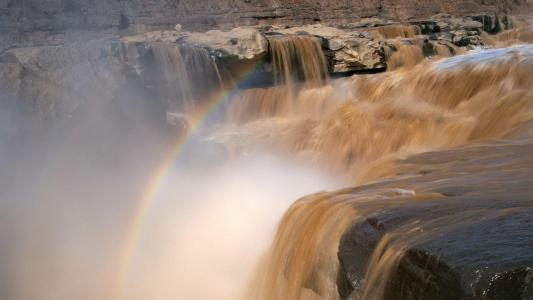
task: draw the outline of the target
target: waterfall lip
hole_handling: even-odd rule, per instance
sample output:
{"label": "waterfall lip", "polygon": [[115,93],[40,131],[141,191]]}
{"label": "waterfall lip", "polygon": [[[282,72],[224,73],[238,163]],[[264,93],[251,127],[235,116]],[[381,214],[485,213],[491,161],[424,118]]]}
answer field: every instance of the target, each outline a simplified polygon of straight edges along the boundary
{"label": "waterfall lip", "polygon": [[533,45],[529,44],[522,44],[503,48],[485,49],[476,49],[466,54],[456,56],[448,58],[434,64],[434,68],[439,71],[461,67],[464,63],[471,64],[484,64],[497,62],[514,57],[511,54],[515,53],[523,57],[533,57]]}

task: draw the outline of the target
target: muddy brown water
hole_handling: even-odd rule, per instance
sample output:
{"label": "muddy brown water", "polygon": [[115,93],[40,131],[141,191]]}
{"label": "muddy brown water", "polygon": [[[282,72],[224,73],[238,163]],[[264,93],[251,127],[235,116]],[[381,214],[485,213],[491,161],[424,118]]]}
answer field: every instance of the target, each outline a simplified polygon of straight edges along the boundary
{"label": "muddy brown water", "polygon": [[[234,103],[228,122],[238,123],[222,136],[227,146],[235,145],[235,151],[270,149],[345,175],[356,184],[367,184],[386,179],[384,183],[376,183],[367,188],[312,195],[297,201],[285,214],[279,226],[270,250],[265,256],[250,287],[249,299],[340,299],[340,294],[351,299],[429,299],[435,296],[416,292],[424,289],[424,285],[415,286],[409,292],[409,279],[399,283],[395,277],[407,253],[417,246],[429,244],[447,234],[453,236],[442,245],[449,247],[448,259],[458,261],[463,250],[466,259],[474,261],[457,263],[458,267],[487,269],[500,267],[507,270],[531,265],[533,261],[528,249],[533,237],[527,232],[532,229],[527,212],[532,210],[527,190],[531,182],[531,119],[533,115],[533,53],[530,45],[480,51],[440,61],[422,63],[412,68],[370,76],[358,76],[319,86],[301,88],[296,96],[287,97],[286,86],[243,92]],[[370,216],[374,216],[387,227],[377,240],[367,245],[372,248],[355,256],[339,241],[353,225],[368,222]],[[465,291],[458,287],[464,282],[457,278],[455,294],[440,291],[441,298],[482,297],[491,289],[487,275],[480,271],[479,279],[463,279],[473,286]],[[497,229],[479,230],[485,226],[496,226],[502,220],[510,220],[510,225],[501,225],[502,232],[518,230],[517,234],[502,242],[483,240],[497,238]],[[356,274],[360,277],[345,279],[349,288],[339,294],[337,275],[349,276]],[[517,288],[525,292],[517,297],[527,297],[530,282]],[[242,135],[254,141],[251,145],[241,141]],[[436,251],[446,261],[447,249]],[[424,281],[431,286],[431,278],[440,275],[430,274]],[[493,257],[499,255],[508,255],[503,262]],[[338,254],[346,262],[341,271]],[[379,219],[400,218],[388,223]],[[475,236],[464,236],[470,229]],[[426,209],[415,208],[425,203]],[[463,245],[453,238],[465,240]],[[403,287],[394,289],[394,283]]]}
{"label": "muddy brown water", "polygon": [[[200,130],[169,170],[159,195],[149,208],[122,288],[125,299],[343,299],[531,299],[532,208],[533,80],[533,48],[530,44],[472,51],[449,59],[445,53],[430,60],[423,60],[418,50],[407,48],[403,59],[413,61],[412,65],[403,63],[385,73],[329,80],[318,39],[301,36],[270,41],[278,86],[232,92],[218,122]],[[138,125],[134,127],[112,124],[129,134],[112,134],[104,117],[87,119],[88,130],[71,129],[67,139],[59,134],[42,146],[26,141],[19,147],[7,146],[14,153],[0,157],[7,170],[2,177],[2,232],[8,241],[0,249],[6,288],[0,294],[7,299],[114,299],[117,286],[116,261],[136,202],[169,146],[168,136]],[[220,71],[205,51],[199,50],[187,57],[170,44],[155,44],[153,51],[164,78],[159,89],[168,110],[180,110],[179,120],[187,128],[187,113],[197,110],[195,97],[204,97],[206,91],[195,86],[190,68],[199,68],[210,74],[205,86],[221,86]],[[507,46],[528,36],[522,31],[495,38],[494,45]],[[417,33],[408,28],[392,28],[378,34],[411,36]],[[130,116],[136,121],[144,114]],[[295,78],[306,78],[304,85]]]}

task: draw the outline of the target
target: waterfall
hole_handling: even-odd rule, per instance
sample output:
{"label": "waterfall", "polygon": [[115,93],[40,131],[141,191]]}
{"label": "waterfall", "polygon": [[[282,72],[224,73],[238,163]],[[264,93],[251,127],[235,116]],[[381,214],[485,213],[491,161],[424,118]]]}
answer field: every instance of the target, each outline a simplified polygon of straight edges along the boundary
{"label": "waterfall", "polygon": [[[370,76],[353,77],[332,85],[308,89],[304,101],[325,103],[321,114],[309,114],[309,109],[294,110],[280,119],[280,111],[285,112],[286,96],[282,91],[270,89],[258,91],[247,100],[259,99],[256,113],[249,106],[236,116],[247,116],[252,119],[233,130],[233,135],[224,135],[226,145],[237,144],[245,135],[247,142],[263,150],[274,151],[309,162],[345,175],[358,185],[395,174],[395,159],[424,151],[440,150],[504,136],[530,121],[533,115],[533,77],[529,69],[533,58],[530,45],[520,48],[482,52],[433,63],[422,63],[410,69]],[[271,248],[258,270],[251,286],[249,299],[315,299],[311,295],[325,299],[338,299],[335,277],[339,268],[337,254],[340,237],[347,228],[363,217],[381,211],[382,205],[375,200],[406,197],[414,200],[437,196],[405,190],[386,189],[378,193],[350,195],[321,193],[298,200],[285,214],[279,226]],[[388,280],[408,248],[463,223],[452,218],[435,219],[427,218],[420,222],[409,223],[384,237],[374,251],[364,283],[356,291],[361,299],[383,299]],[[464,214],[464,218],[470,220],[476,216]],[[425,228],[424,234],[419,233],[418,228]]]}

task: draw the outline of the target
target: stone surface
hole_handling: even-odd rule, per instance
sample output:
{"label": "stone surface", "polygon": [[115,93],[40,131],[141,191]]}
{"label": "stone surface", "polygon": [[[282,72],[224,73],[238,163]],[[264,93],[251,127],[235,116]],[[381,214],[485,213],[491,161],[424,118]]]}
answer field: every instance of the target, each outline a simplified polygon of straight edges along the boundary
{"label": "stone surface", "polygon": [[[238,27],[231,30],[213,30],[205,32],[190,32],[179,25],[174,25],[174,30],[159,30],[121,37],[104,30],[100,32],[87,32],[83,34],[63,33],[48,35],[35,32],[36,39],[24,39],[0,51],[0,84],[2,97],[45,117],[70,115],[84,100],[85,92],[106,91],[92,87],[109,85],[115,87],[116,81],[124,79],[139,81],[150,91],[157,86],[157,72],[154,68],[152,48],[154,42],[164,42],[174,44],[184,50],[205,49],[225,77],[242,78],[244,71],[247,79],[239,82],[241,87],[266,86],[273,84],[273,75],[269,66],[268,38],[277,35],[312,35],[320,38],[332,74],[350,74],[356,72],[372,72],[384,70],[387,66],[387,58],[398,49],[398,44],[421,45],[425,56],[436,55],[434,44],[444,46],[454,53],[453,46],[468,47],[482,44],[479,36],[483,25],[469,17],[459,18],[441,14],[426,20],[413,21],[423,35],[400,39],[385,39],[376,34],[376,28],[385,25],[399,26],[398,23],[377,18],[366,19],[336,27],[319,24],[296,26],[272,26]],[[30,41],[29,46],[19,47]],[[113,96],[107,95],[100,98],[108,98]]]}
{"label": "stone surface", "polygon": [[253,28],[238,27],[228,31],[213,30],[203,33],[192,33],[185,38],[184,42],[188,44],[201,46],[213,49],[218,52],[222,52],[240,59],[254,59],[262,56],[266,53],[268,46],[266,38],[257,30]]}
{"label": "stone surface", "polygon": [[477,46],[482,44],[480,37],[480,35],[483,30],[483,23],[475,20],[478,18],[472,17],[455,17],[448,14],[438,14],[429,18],[435,23],[434,32],[438,39],[444,40],[460,47],[473,46]]}
{"label": "stone surface", "polygon": [[[178,44],[204,48],[230,73],[237,74],[258,65],[260,70],[247,77],[264,85],[272,84],[264,75],[270,70],[265,62],[268,45],[264,34],[277,32],[284,34],[309,34],[319,36],[324,41],[323,47],[333,73],[344,73],[383,70],[386,66],[387,55],[395,48],[392,43],[374,38],[370,31],[377,26],[397,24],[399,20],[408,20],[420,27],[425,39],[434,40],[441,44],[468,47],[482,45],[478,34],[483,29],[495,32],[510,21],[503,17],[499,18],[490,14],[515,11],[523,13],[531,9],[530,3],[524,0],[507,3],[479,1],[455,1],[444,3],[435,0],[390,2],[376,1],[365,2],[328,0],[319,2],[305,0],[298,3],[267,0],[241,1],[195,1],[153,0],[135,1],[113,0],[68,1],[50,0],[0,0],[0,96],[5,101],[31,106],[30,110],[47,115],[67,115],[83,102],[83,90],[94,91],[91,87],[101,86],[100,81],[114,86],[117,79],[141,71],[138,62],[120,60],[120,43],[136,44],[139,57],[148,53],[150,43],[158,41],[174,42]],[[474,15],[471,17],[452,17],[444,13],[428,18],[438,12]],[[194,31],[215,28],[232,30],[215,30],[199,33]],[[326,25],[303,25],[319,21]],[[418,38],[408,42],[414,44],[420,42]],[[253,25],[256,27],[235,27],[239,25]]]}
{"label": "stone surface", "polygon": [[216,52],[223,56],[233,56],[239,59],[255,59],[266,54],[268,46],[266,38],[257,29],[249,27],[238,27],[228,31],[214,30],[203,32],[191,32],[182,30],[178,23],[179,30],[163,30],[148,32],[140,35],[128,36],[121,39],[121,43],[142,43],[165,42],[202,47],[208,49],[212,52]]}
{"label": "stone surface", "polygon": [[281,23],[306,23],[318,21],[336,23],[344,23],[366,17],[383,17],[387,19],[403,19],[425,17],[437,13],[463,14],[484,12],[489,13],[507,13],[511,11],[530,9],[532,4],[526,0],[520,0],[511,2],[472,0],[474,1],[458,0],[444,2],[435,0],[413,1],[404,0],[398,1],[360,1],[350,0],[346,1],[330,0],[317,1],[305,0],[297,2],[270,0],[238,0],[197,1],[187,0],[149,0],[137,1],[115,0],[72,0],[68,1],[50,0],[1,0],[0,5],[0,29],[5,32],[46,30],[53,31],[69,29],[95,29],[112,28],[148,30],[161,26],[173,27],[178,22],[186,27],[202,29],[220,26],[228,28],[245,25]]}
{"label": "stone surface", "polygon": [[[342,27],[348,29],[341,29],[320,24],[309,25],[287,28],[280,28],[274,27],[270,30],[284,34],[310,34],[321,38],[325,40],[324,47],[325,52],[330,54],[330,59],[331,71],[335,73],[384,68],[386,67],[386,59],[384,49],[386,45],[384,41],[372,38],[371,34],[362,27],[358,29],[353,26]],[[376,24],[368,22],[365,26],[372,26]]]}
{"label": "stone surface", "polygon": [[177,45],[182,45],[205,48],[211,53],[215,53],[220,58],[224,59],[228,57],[232,57],[241,60],[248,60],[257,59],[265,55],[268,50],[268,42],[264,35],[260,33],[257,29],[249,27],[238,27],[228,31],[216,30],[212,30],[205,32],[191,32],[182,30],[179,24],[179,31],[173,30],[163,30],[153,31],[138,35],[124,37],[119,40],[124,44],[141,44],[148,45],[152,43],[159,42],[175,43]]}
{"label": "stone surface", "polygon": [[104,99],[110,99],[120,79],[119,72],[121,67],[116,55],[110,54],[115,51],[117,45],[105,39],[86,42],[74,43],[65,45],[19,48],[9,50],[0,55],[0,96],[6,101],[11,101],[20,108],[45,118],[51,118],[71,115],[89,96]]}
{"label": "stone surface", "polygon": [[[374,249],[385,236],[401,232],[402,227],[414,229],[420,238],[414,242],[406,244],[408,248],[390,278],[385,290],[385,299],[533,299],[533,202],[528,191],[533,182],[531,175],[533,168],[530,152],[532,146],[530,133],[520,136],[490,144],[464,147],[452,150],[416,155],[400,163],[396,179],[354,189],[349,192],[355,200],[361,192],[367,195],[388,188],[414,190],[420,197],[399,197],[383,200],[377,199],[371,204],[354,204],[356,209],[371,211],[364,220],[353,225],[343,236],[338,253],[342,266],[339,276],[339,292],[344,297],[355,296],[364,282],[366,267]],[[415,221],[417,226],[408,225]]]}

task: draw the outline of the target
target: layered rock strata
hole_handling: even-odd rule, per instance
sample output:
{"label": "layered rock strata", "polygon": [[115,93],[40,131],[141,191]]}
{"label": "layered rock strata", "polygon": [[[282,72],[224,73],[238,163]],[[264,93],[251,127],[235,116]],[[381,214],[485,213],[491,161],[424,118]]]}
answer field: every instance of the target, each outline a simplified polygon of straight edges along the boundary
{"label": "layered rock strata", "polygon": [[[195,32],[184,30],[180,24],[171,30],[152,31],[137,35],[130,35],[136,31],[124,28],[121,32],[126,36],[118,36],[109,28],[101,27],[99,34],[86,32],[81,35],[52,30],[54,26],[43,21],[32,25],[28,23],[25,30],[30,30],[32,35],[27,36],[15,31],[9,31],[0,51],[0,86],[4,103],[13,103],[45,118],[70,116],[91,95],[104,93],[97,98],[112,101],[115,91],[122,85],[132,84],[144,86],[151,98],[158,98],[161,103],[169,100],[158,94],[156,82],[163,71],[154,62],[153,44],[162,43],[174,45],[186,57],[203,57],[211,60],[203,65],[214,65],[218,71],[200,70],[198,66],[189,72],[194,77],[222,78],[223,84],[237,84],[241,88],[273,85],[269,40],[281,36],[300,36],[317,38],[322,41],[322,47],[332,76],[343,76],[359,72],[376,72],[385,70],[391,62],[395,68],[404,64],[402,60],[394,59],[389,62],[394,53],[406,45],[422,49],[421,55],[426,56],[457,54],[458,48],[469,48],[484,45],[479,35],[484,31],[496,32],[512,26],[509,18],[484,15],[461,17],[440,14],[432,17],[403,23],[377,18],[369,18],[334,26],[319,24],[299,26],[269,26],[240,27],[229,30],[213,30],[205,32]],[[37,25],[49,31],[31,31]],[[216,88],[216,84],[210,84],[206,89]],[[95,86],[108,88],[94,90]],[[3,24],[4,30],[12,25]],[[88,23],[97,21],[87,18]],[[23,19],[19,24],[30,22]],[[75,22],[67,18],[64,22]]]}

